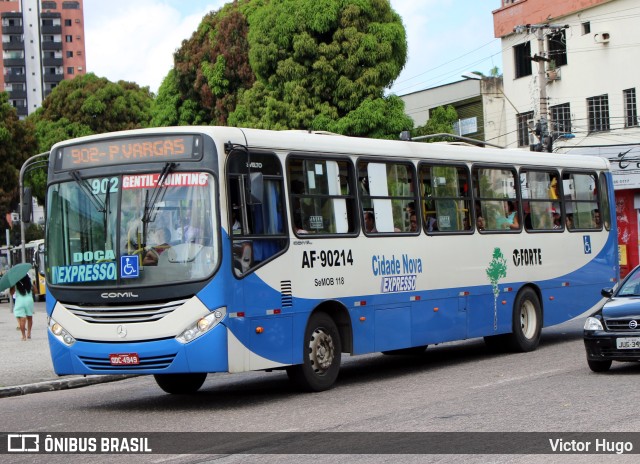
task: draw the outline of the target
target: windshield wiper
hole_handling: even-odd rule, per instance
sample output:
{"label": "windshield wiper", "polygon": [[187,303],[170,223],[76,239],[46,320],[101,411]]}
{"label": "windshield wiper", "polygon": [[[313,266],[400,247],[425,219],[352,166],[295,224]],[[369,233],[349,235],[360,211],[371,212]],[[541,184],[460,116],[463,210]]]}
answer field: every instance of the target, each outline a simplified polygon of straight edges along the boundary
{"label": "windshield wiper", "polygon": [[85,193],[96,208],[98,212],[106,213],[106,208],[104,204],[96,194],[92,190],[86,179],[83,179],[78,171],[71,171],[70,174],[81,189]]}
{"label": "windshield wiper", "polygon": [[149,199],[149,191],[147,188],[145,195],[145,201],[144,210],[142,218],[143,230],[143,242],[146,246],[146,240],[149,223],[155,221],[156,204],[163,198],[168,186],[165,185],[165,181],[170,173],[180,164],[172,162],[167,162],[161,172],[155,189]]}

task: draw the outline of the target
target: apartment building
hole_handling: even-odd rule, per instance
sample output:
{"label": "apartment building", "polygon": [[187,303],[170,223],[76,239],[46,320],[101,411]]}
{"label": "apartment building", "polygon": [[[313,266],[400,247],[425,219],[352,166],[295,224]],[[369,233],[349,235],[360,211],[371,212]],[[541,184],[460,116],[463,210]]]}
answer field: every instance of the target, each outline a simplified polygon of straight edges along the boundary
{"label": "apartment building", "polygon": [[506,107],[507,145],[526,148],[539,143],[544,131],[543,121],[547,121],[548,143],[541,146],[561,155],[576,153],[603,156],[610,159],[614,176],[620,260],[623,273],[639,263],[638,229],[640,210],[640,121],[638,117],[637,94],[640,84],[640,29],[637,25],[640,18],[640,2],[632,0],[502,0],[500,8],[493,12],[495,36],[502,41],[504,92],[514,104]]}
{"label": "apartment building", "polygon": [[76,75],[86,73],[86,68],[83,11],[83,0],[51,0],[47,1],[35,0],[0,0],[0,11],[3,59],[0,65],[0,90],[8,92],[9,101],[17,110],[19,116],[23,118],[40,107],[44,98],[64,79],[73,79]]}

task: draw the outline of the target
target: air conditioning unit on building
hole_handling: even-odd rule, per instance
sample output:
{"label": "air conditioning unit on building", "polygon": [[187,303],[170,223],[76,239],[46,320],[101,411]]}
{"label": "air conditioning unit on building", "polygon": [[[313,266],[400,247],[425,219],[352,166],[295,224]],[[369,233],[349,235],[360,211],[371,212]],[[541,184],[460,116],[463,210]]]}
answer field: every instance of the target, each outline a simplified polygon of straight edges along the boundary
{"label": "air conditioning unit on building", "polygon": [[608,32],[600,32],[594,34],[594,41],[597,43],[608,43],[610,40],[610,33]]}

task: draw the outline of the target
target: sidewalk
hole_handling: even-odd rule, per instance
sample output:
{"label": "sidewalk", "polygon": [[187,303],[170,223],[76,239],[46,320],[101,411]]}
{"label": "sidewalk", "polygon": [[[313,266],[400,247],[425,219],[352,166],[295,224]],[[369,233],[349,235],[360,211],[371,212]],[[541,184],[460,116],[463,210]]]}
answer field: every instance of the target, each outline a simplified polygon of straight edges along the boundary
{"label": "sidewalk", "polygon": [[31,340],[21,341],[21,333],[16,329],[17,323],[16,319],[10,311],[9,303],[3,302],[0,306],[0,398],[32,393],[65,389],[123,379],[131,376],[117,375],[75,376],[59,376],[55,374],[51,360],[47,335],[47,323],[45,303],[35,303],[34,320]]}

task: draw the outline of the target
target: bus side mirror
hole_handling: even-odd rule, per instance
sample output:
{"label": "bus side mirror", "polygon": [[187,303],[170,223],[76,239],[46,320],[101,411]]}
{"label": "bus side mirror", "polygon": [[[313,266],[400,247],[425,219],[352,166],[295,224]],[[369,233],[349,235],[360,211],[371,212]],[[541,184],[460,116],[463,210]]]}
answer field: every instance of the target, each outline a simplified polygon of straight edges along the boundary
{"label": "bus side mirror", "polygon": [[23,223],[30,223],[32,214],[32,191],[31,187],[25,187],[23,191],[23,202],[21,206],[21,219]]}

